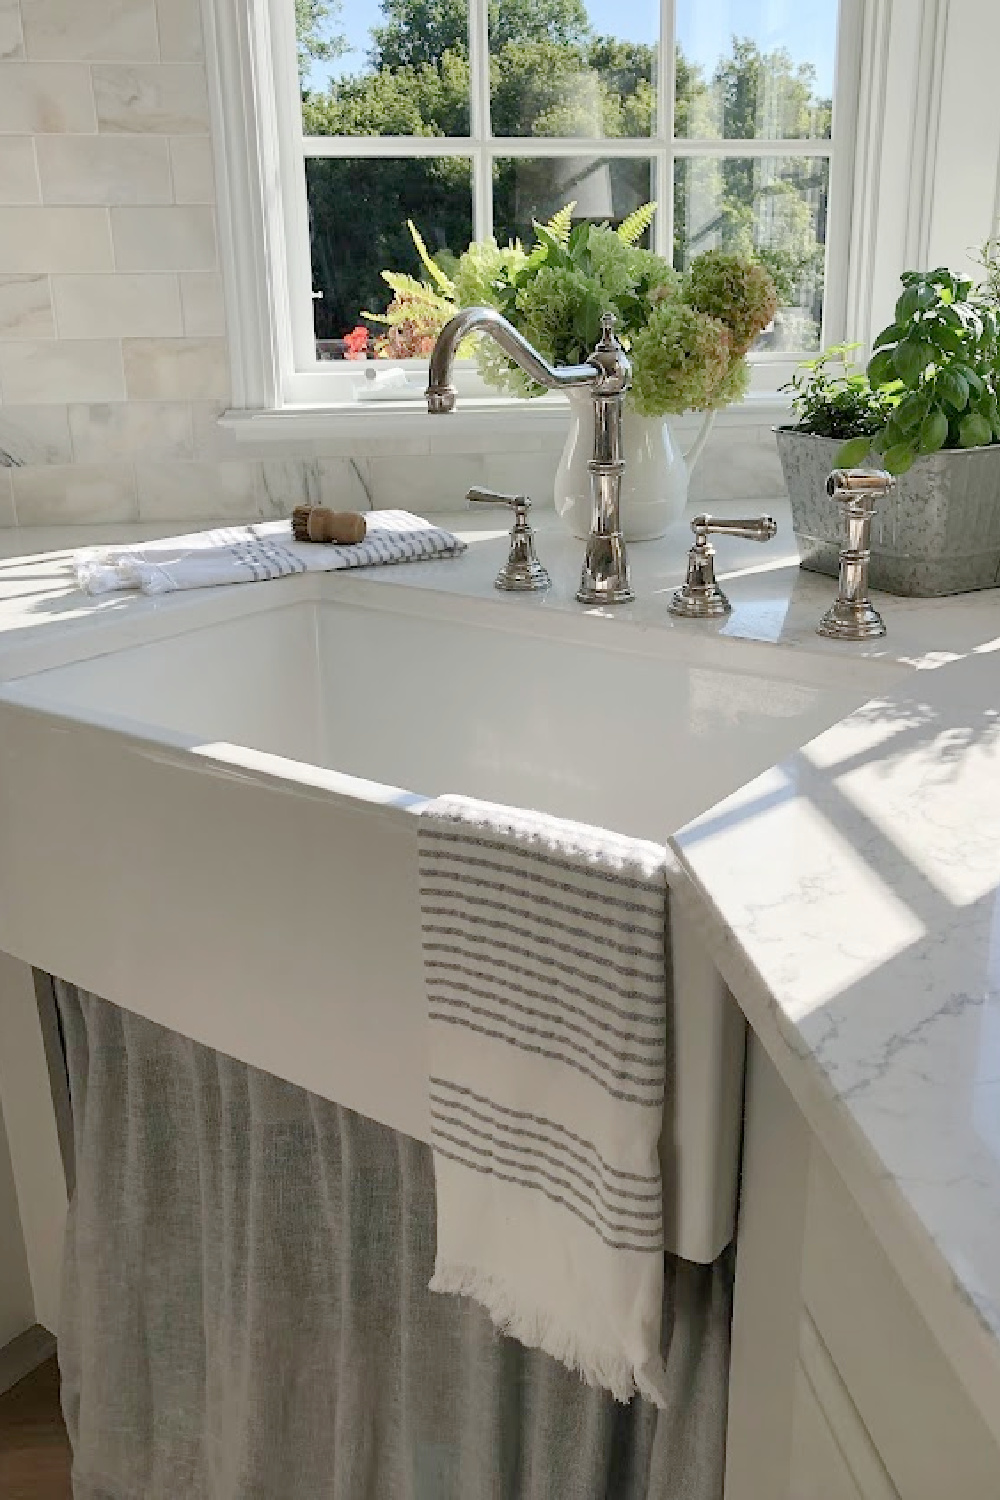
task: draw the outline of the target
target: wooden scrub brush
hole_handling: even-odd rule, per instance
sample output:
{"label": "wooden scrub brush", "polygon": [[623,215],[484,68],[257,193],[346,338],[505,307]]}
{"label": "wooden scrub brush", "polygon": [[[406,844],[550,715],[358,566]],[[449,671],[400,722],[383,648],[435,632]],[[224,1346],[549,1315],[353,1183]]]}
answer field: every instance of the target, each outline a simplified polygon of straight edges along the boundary
{"label": "wooden scrub brush", "polygon": [[365,539],[367,526],[364,515],[354,512],[337,512],[327,507],[317,506],[298,506],[293,509],[291,520],[293,535],[296,540],[302,542],[345,544],[357,544]]}

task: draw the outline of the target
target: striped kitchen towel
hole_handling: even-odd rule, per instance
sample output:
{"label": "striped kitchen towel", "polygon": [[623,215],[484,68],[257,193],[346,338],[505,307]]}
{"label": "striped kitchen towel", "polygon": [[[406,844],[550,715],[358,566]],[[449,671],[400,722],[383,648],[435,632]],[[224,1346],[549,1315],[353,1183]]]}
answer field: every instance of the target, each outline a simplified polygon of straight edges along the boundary
{"label": "striped kitchen towel", "polygon": [[294,541],[289,520],[221,527],[197,533],[139,544],[91,549],[75,554],[74,568],[79,586],[92,595],[134,588],[150,594],[244,582],[263,581],[310,571],[329,571],[398,562],[422,560],[464,552],[466,544],[452,534],[408,512],[384,510],[366,513],[367,531],[364,541],[354,544],[324,545]]}
{"label": "striped kitchen towel", "polygon": [[437,1194],[437,1255],[431,1290],[468,1295],[488,1309],[497,1327],[531,1347],[541,1348],[623,1402],[637,1392],[663,1405],[665,1380],[660,1348],[663,1271],[662,1190],[658,1150],[665,1090],[667,1044],[666,855],[663,847],[538,814],[446,795],[421,811],[418,834],[424,974],[429,1011],[429,1088]]}

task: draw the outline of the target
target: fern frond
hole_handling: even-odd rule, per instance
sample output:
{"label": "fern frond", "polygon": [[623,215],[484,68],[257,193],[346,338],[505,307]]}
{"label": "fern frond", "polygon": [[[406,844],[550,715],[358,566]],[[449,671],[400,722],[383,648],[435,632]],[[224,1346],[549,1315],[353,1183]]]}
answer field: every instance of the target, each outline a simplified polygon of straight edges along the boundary
{"label": "fern frond", "polygon": [[382,278],[392,290],[397,298],[436,311],[446,311],[449,315],[455,310],[453,302],[407,273],[382,271]]}
{"label": "fern frond", "polygon": [[455,299],[455,284],[441,269],[434,261],[430,255],[423,239],[412,220],[408,219],[407,224],[417,252],[426,271],[447,298]]}
{"label": "fern frond", "polygon": [[649,202],[628,215],[618,227],[616,232],[619,238],[627,245],[635,246],[649,227],[654,217],[658,205],[654,202]]}
{"label": "fern frond", "polygon": [[568,241],[572,225],[572,213],[576,206],[576,201],[568,203],[555,214],[545,226],[551,235],[561,244],[565,245]]}

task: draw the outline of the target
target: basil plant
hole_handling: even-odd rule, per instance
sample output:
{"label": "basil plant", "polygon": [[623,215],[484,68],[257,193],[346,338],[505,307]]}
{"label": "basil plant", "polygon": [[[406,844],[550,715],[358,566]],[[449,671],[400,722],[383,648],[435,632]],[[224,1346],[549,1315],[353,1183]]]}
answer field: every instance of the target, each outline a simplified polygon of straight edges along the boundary
{"label": "basil plant", "polygon": [[861,463],[873,449],[881,454],[885,469],[894,474],[904,474],[918,457],[945,448],[974,448],[1000,441],[1000,358],[997,310],[974,291],[974,283],[941,267],[929,272],[908,271],[902,275],[903,290],[896,304],[894,321],[878,335],[867,371],[871,388],[886,398],[887,418],[879,431],[850,439],[840,450],[837,461],[846,467]]}

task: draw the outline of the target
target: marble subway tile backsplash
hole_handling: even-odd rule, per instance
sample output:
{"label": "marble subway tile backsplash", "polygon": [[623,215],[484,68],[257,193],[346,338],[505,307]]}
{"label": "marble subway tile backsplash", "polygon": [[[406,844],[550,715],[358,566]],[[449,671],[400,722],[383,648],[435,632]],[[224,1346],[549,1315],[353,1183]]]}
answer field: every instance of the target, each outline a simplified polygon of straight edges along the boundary
{"label": "marble subway tile backsplash", "polygon": [[63,339],[140,336],[180,337],[184,332],[180,291],[176,277],[168,275],[119,273],[106,275],[64,275],[50,278],[58,336]]}
{"label": "marble subway tile backsplash", "polygon": [[69,407],[62,405],[14,405],[0,404],[0,472],[9,467],[71,463],[74,457],[70,432]]}
{"label": "marble subway tile backsplash", "polygon": [[210,140],[206,137],[196,136],[178,136],[170,139],[169,147],[174,199],[177,203],[192,203],[196,204],[215,203],[214,165]]}
{"label": "marble subway tile backsplash", "polygon": [[200,5],[199,0],[156,0],[161,61],[166,62],[199,62],[204,55]]}
{"label": "marble subway tile backsplash", "polygon": [[35,153],[35,140],[29,136],[0,136],[0,204],[32,204],[42,201]]}
{"label": "marble subway tile backsplash", "polygon": [[21,60],[24,56],[23,35],[18,0],[0,0],[0,62]]}
{"label": "marble subway tile backsplash", "polygon": [[467,488],[484,486],[486,482],[486,455],[481,452],[474,455],[455,455],[428,457],[415,462],[412,458],[372,456],[366,463],[373,492],[377,495],[407,496],[406,505],[421,511],[453,509],[462,505]]}
{"label": "marble subway tile backsplash", "polygon": [[174,135],[207,133],[208,128],[208,103],[204,69],[200,64],[96,65],[93,69],[93,86],[98,126],[101,132],[146,133]]}
{"label": "marble subway tile backsplash", "polygon": [[89,67],[74,63],[18,63],[9,65],[4,62],[3,86],[0,90],[0,133],[35,134],[93,132],[97,129],[94,96]]}
{"label": "marble subway tile backsplash", "polygon": [[132,137],[123,136],[40,136],[36,145],[42,197],[47,204],[168,204],[172,202],[172,179],[168,142],[162,137]]}
{"label": "marble subway tile backsplash", "polygon": [[154,0],[20,0],[25,54],[34,59],[154,60],[158,58],[157,21]]}
{"label": "marble subway tile backsplash", "polygon": [[26,206],[0,206],[0,272],[111,271],[114,265],[107,209],[97,207]]}
{"label": "marble subway tile backsplash", "polygon": [[189,400],[226,399],[229,392],[229,366],[225,340],[221,338],[126,338],[123,343],[126,388],[129,399],[142,400]]}
{"label": "marble subway tile backsplash", "polygon": [[11,470],[0,467],[0,527],[6,528],[16,525],[16,515],[14,510],[12,476]]}
{"label": "marble subway tile backsplash", "polygon": [[768,425],[727,430],[716,427],[691,477],[689,494],[692,501],[706,505],[718,500],[737,500],[744,497],[760,497],[750,501],[752,508],[759,510],[766,508],[761,502],[785,493],[784,481],[773,433]]}
{"label": "marble subway tile backsplash", "polygon": [[226,409],[224,400],[191,402],[191,410],[195,455],[198,459],[211,461],[242,458],[246,456],[245,451],[229,430],[219,425],[219,418]]}
{"label": "marble subway tile backsplash", "polygon": [[208,205],[137,206],[120,205],[111,208],[110,215],[116,268],[120,271],[137,270],[210,271],[216,267],[216,246],[213,208]]}
{"label": "marble subway tile backsplash", "polygon": [[128,462],[143,460],[183,461],[195,459],[191,407],[182,402],[115,402],[111,403],[73,404],[68,409],[68,426],[74,458],[80,462],[102,462],[112,459]]}
{"label": "marble subway tile backsplash", "polygon": [[491,453],[485,455],[484,481],[487,488],[508,494],[527,494],[535,505],[543,506],[551,503],[555,474],[559,458],[559,448],[554,445],[548,453]]}
{"label": "marble subway tile backsplash", "polygon": [[51,338],[56,335],[48,277],[39,275],[19,274],[9,275],[0,273],[0,339],[28,339]]}
{"label": "marble subway tile backsplash", "polygon": [[121,342],[114,340],[84,340],[20,341],[13,340],[0,343],[0,400],[6,406],[40,403],[67,404],[73,400],[108,401],[125,399],[125,387]]}
{"label": "marble subway tile backsplash", "polygon": [[267,518],[287,517],[294,505],[307,503],[327,505],[336,509],[367,510],[371,480],[365,466],[342,458],[267,459],[260,464],[259,490],[262,514]]}
{"label": "marble subway tile backsplash", "polygon": [[258,485],[259,465],[245,460],[208,464],[194,462],[178,463],[137,463],[136,468],[139,519],[151,522],[190,518],[193,524],[209,516],[221,519],[248,520],[261,516],[261,499]]}
{"label": "marble subway tile backsplash", "polygon": [[226,332],[224,294],[220,275],[211,273],[184,273],[179,278],[184,334],[190,337],[222,337]]}
{"label": "marble subway tile backsplash", "polygon": [[69,465],[11,469],[14,505],[18,523],[23,526],[69,524],[96,522],[134,521],[138,519],[135,472],[131,466],[118,464],[81,464],[75,462]]}

